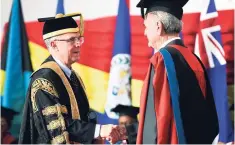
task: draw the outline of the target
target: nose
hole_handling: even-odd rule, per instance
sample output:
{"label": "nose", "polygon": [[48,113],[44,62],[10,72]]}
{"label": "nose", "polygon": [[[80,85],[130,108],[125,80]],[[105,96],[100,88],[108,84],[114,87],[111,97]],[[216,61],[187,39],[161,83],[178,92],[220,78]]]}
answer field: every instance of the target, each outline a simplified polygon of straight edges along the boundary
{"label": "nose", "polygon": [[81,45],[80,41],[75,41],[75,45],[76,47],[80,47]]}
{"label": "nose", "polygon": [[84,42],[84,37],[80,37],[79,39],[75,39],[74,43],[76,47],[81,46]]}

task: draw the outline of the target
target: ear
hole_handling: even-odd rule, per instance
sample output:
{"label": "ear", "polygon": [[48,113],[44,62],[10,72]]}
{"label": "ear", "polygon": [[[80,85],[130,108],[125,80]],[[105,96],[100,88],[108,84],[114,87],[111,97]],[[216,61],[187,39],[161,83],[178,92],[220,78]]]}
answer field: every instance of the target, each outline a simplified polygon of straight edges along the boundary
{"label": "ear", "polygon": [[50,44],[52,48],[56,48],[57,46],[55,42],[56,41],[51,41]]}
{"label": "ear", "polygon": [[156,25],[157,25],[157,34],[160,36],[164,34],[164,26],[163,25],[159,20]]}

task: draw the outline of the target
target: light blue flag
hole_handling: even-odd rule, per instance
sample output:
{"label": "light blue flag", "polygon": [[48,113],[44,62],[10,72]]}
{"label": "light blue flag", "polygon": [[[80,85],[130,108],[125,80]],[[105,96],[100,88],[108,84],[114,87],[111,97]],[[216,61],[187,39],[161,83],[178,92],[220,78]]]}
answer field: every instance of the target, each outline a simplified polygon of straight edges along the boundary
{"label": "light blue flag", "polygon": [[7,108],[13,109],[15,111],[19,112],[20,114],[14,118],[11,129],[11,131],[17,138],[20,128],[22,112],[29,83],[32,70],[30,55],[27,36],[24,23],[20,0],[13,0],[13,2],[9,22],[3,42],[1,57],[1,76],[3,76],[1,87],[1,105]]}

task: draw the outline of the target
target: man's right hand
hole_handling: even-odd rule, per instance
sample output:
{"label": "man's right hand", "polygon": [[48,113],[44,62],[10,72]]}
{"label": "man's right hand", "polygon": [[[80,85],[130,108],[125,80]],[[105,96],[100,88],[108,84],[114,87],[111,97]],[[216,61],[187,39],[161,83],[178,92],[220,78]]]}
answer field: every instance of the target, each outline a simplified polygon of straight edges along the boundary
{"label": "man's right hand", "polygon": [[102,137],[104,139],[111,140],[115,140],[119,139],[119,134],[118,132],[117,125],[107,124],[109,125],[102,125],[100,131],[100,137]]}
{"label": "man's right hand", "polygon": [[112,143],[116,143],[117,141],[126,139],[126,130],[124,126],[120,126],[109,124],[107,125],[103,125],[101,126],[100,135],[102,138],[107,140],[111,142]]}

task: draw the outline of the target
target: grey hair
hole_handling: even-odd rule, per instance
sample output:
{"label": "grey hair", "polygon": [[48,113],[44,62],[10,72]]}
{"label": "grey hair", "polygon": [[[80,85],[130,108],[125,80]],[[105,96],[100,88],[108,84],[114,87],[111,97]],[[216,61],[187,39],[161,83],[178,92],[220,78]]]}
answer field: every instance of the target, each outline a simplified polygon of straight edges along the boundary
{"label": "grey hair", "polygon": [[49,51],[51,48],[51,41],[55,39],[57,37],[51,37],[44,40],[44,41],[46,45],[46,46],[48,49]]}
{"label": "grey hair", "polygon": [[51,40],[50,38],[49,38],[45,39],[44,41],[48,49],[52,46],[50,46]]}
{"label": "grey hair", "polygon": [[182,25],[183,25],[181,20],[180,20],[171,14],[167,13],[168,12],[158,11],[154,11],[149,13],[152,14],[156,16],[157,20],[158,20],[163,24],[165,32],[167,33],[165,34],[175,34],[180,33],[180,32],[182,29]]}

